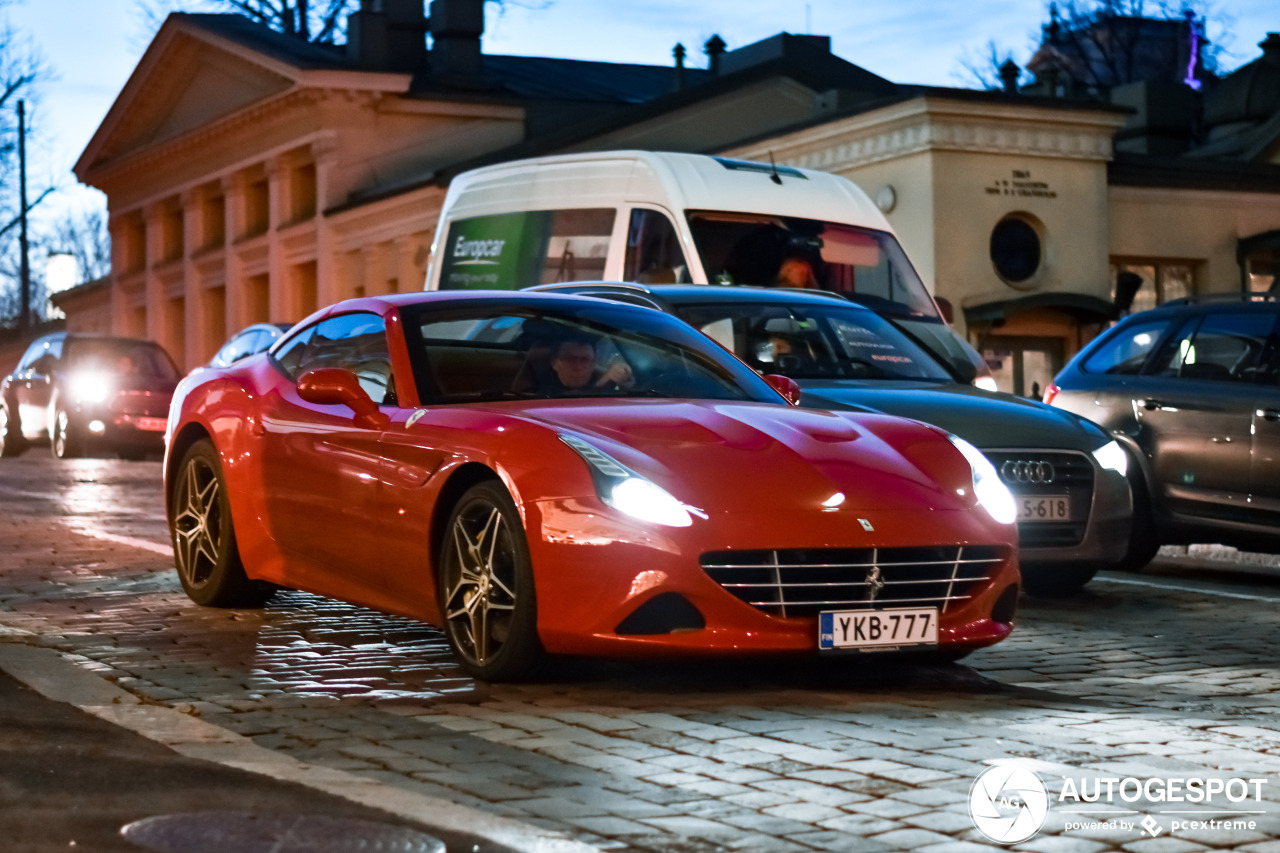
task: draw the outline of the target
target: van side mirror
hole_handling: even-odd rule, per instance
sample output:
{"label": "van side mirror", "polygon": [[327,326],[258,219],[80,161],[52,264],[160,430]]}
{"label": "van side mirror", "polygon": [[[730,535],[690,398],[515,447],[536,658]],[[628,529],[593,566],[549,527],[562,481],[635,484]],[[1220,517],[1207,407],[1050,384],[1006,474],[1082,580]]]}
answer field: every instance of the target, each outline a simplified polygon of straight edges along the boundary
{"label": "van side mirror", "polygon": [[801,389],[795,381],[787,376],[779,374],[768,374],[763,377],[767,383],[777,391],[793,406],[799,406],[801,399]]}
{"label": "van side mirror", "polygon": [[298,394],[304,401],[318,405],[345,405],[353,411],[355,426],[370,429],[385,429],[391,420],[382,412],[360,385],[354,373],[342,368],[313,368],[302,374],[297,381]]}

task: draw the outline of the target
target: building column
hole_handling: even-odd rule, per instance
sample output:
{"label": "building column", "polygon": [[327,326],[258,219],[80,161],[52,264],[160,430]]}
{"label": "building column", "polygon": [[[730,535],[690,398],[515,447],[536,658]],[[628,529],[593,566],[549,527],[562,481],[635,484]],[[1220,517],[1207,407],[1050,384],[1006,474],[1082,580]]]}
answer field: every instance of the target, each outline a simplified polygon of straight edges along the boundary
{"label": "building column", "polygon": [[335,202],[330,197],[333,172],[338,162],[337,139],[330,134],[311,143],[311,154],[315,165],[316,195],[315,227],[316,231],[315,247],[317,268],[317,302],[321,307],[337,301],[349,291],[345,282],[338,281],[343,272],[342,265],[338,263],[338,252],[333,235],[324,211]]}
{"label": "building column", "polygon": [[221,178],[221,187],[224,198],[224,234],[226,306],[226,336],[248,324],[247,317],[250,300],[245,290],[248,286],[242,263],[235,250],[235,242],[247,231],[247,176],[241,171]]}
{"label": "building column", "polygon": [[108,230],[111,241],[111,261],[109,309],[110,315],[109,332],[115,335],[127,335],[127,314],[128,308],[122,282],[128,263],[125,230],[127,226],[123,217],[109,214],[108,221]]}
{"label": "building column", "polygon": [[420,239],[416,234],[397,238],[394,243],[396,252],[397,266],[397,292],[406,293],[421,291],[425,283],[425,273],[416,262],[417,248],[420,244]]}
{"label": "building column", "polygon": [[156,271],[156,267],[164,261],[164,221],[165,209],[163,203],[152,203],[143,209],[146,242],[144,283],[145,295],[145,337],[165,345],[165,308],[167,299],[162,281]]}
{"label": "building column", "polygon": [[287,213],[290,194],[289,181],[289,164],[284,158],[277,156],[268,159],[265,164],[268,181],[268,211],[266,236],[268,256],[269,306],[269,321],[274,322],[293,322],[299,320],[294,304],[291,282],[283,249],[277,232]]}

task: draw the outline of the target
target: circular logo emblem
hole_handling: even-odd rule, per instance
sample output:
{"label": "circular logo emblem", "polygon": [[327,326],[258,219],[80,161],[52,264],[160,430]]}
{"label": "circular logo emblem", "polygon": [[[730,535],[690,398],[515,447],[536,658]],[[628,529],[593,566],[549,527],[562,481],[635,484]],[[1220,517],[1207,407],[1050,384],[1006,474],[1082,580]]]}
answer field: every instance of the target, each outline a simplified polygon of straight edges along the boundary
{"label": "circular logo emblem", "polygon": [[1045,484],[1052,483],[1056,473],[1052,463],[1045,461],[1038,461],[1010,460],[1003,463],[1000,470],[1003,480],[1012,483],[1035,484]]}
{"label": "circular logo emblem", "polygon": [[982,772],[972,784],[969,800],[969,811],[975,826],[983,835],[995,842],[1003,844],[1015,844],[1029,839],[1041,829],[1048,813],[1049,795],[1043,783],[1033,771],[1014,765],[996,765]]}

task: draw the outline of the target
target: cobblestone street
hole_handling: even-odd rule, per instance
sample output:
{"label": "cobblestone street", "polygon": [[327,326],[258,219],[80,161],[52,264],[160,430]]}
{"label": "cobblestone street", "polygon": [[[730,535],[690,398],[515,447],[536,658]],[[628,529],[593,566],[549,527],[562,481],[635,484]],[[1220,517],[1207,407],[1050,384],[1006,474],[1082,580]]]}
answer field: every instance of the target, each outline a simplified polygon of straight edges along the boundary
{"label": "cobblestone street", "polygon": [[[876,660],[645,664],[562,661],[539,683],[491,686],[468,679],[454,663],[441,632],[424,625],[298,592],[282,592],[261,612],[198,608],[183,595],[168,555],[157,463],[90,460],[56,463],[38,450],[0,465],[0,538],[5,544],[0,600],[0,641],[49,649],[150,703],[180,711],[292,759],[540,827],[607,851],[956,851],[1002,848],[976,830],[969,811],[970,787],[987,766],[1008,759],[1036,772],[1050,790],[1051,807],[1042,831],[1013,849],[1054,853],[1189,853],[1206,848],[1280,852],[1280,679],[1275,650],[1280,631],[1280,575],[1216,571],[1194,561],[1163,558],[1143,575],[1101,574],[1081,596],[1064,601],[1024,599],[1013,638],[951,666],[928,666]],[[1150,795],[1082,803],[1058,798],[1068,780],[1088,790],[1099,778],[1261,779],[1262,801],[1161,802]]]}

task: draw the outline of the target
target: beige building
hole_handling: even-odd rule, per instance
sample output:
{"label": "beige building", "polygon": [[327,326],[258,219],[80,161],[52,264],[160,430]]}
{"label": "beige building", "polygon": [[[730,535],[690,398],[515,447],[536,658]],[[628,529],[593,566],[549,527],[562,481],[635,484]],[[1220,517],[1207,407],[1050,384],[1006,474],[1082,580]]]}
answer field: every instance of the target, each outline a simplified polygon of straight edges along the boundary
{"label": "beige building", "polygon": [[1204,95],[1205,132],[1173,154],[1162,143],[1170,120],[1154,85],[1113,93],[1112,102],[895,85],[831,54],[825,37],[781,35],[728,53],[709,42],[709,70],[480,55],[479,0],[437,0],[431,6],[432,51],[422,51],[421,6],[413,0],[384,1],[381,12],[358,13],[347,49],[308,45],[231,16],[175,14],[166,22],[75,169],[78,177],[108,193],[114,270],[108,283],[75,289],[59,299],[72,327],[156,338],[188,368],[207,359],[230,332],[255,321],[291,321],[347,295],[420,289],[439,207],[450,174],[469,165],[553,152],[629,147],[704,151],[833,171],[859,183],[886,213],[928,285],[952,305],[956,325],[987,355],[1003,388],[1025,394],[1044,386],[1058,366],[1111,319],[1116,275],[1134,272],[1142,281],[1135,308],[1191,293],[1270,289],[1280,249],[1280,36],[1264,43],[1265,55]]}

